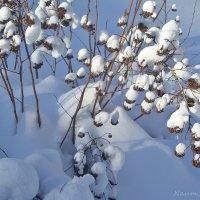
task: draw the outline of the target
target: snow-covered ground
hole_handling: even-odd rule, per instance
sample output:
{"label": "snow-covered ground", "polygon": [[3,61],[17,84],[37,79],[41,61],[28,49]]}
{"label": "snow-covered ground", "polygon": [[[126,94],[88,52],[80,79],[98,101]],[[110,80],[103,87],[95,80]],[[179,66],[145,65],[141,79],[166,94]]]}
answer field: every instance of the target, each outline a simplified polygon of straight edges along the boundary
{"label": "snow-covered ground", "polygon": [[[66,194],[67,199],[74,200],[84,199],[87,200],[92,199],[89,192],[89,187],[85,182],[87,178],[77,179],[72,179],[72,174],[70,170],[67,171],[67,176],[63,171],[69,167],[74,151],[70,143],[64,144],[67,146],[65,154],[60,154],[58,144],[64,135],[68,125],[69,117],[57,101],[56,97],[65,109],[70,113],[77,102],[73,95],[74,91],[67,92],[69,89],[67,85],[60,80],[52,76],[48,76],[45,80],[40,81],[37,85],[41,108],[42,118],[42,128],[37,128],[36,119],[34,108],[33,94],[30,85],[25,87],[26,104],[25,109],[25,113],[19,116],[19,124],[15,126],[14,118],[12,119],[12,110],[8,105],[6,96],[2,96],[1,101],[2,108],[0,113],[1,117],[0,147],[5,150],[9,158],[15,158],[21,160],[10,160],[2,159],[0,163],[0,178],[15,177],[15,180],[11,179],[7,186],[0,186],[1,192],[0,194],[1,200],[7,200],[8,197],[14,200],[27,200],[31,198],[24,196],[24,187],[20,185],[19,192],[7,190],[14,184],[19,185],[23,183],[26,187],[27,196],[32,194],[28,191],[36,192],[39,186],[39,194],[47,200],[54,199],[62,199]],[[192,153],[181,159],[174,156],[173,150],[177,142],[173,139],[155,138],[151,137],[158,135],[165,130],[166,116],[159,117],[157,113],[151,117],[141,118],[140,125],[143,125],[146,131],[139,126],[126,111],[119,107],[118,109],[120,114],[119,124],[113,127],[107,122],[104,126],[97,129],[99,135],[109,130],[113,136],[111,142],[125,151],[125,162],[123,167],[118,176],[118,200],[125,200],[131,197],[142,200],[153,199],[164,199],[168,200],[181,198],[195,200],[200,198],[199,190],[200,180],[200,171],[191,166]],[[79,121],[79,126],[93,132],[94,126],[89,117],[84,116]],[[29,180],[23,180],[25,175],[18,175],[22,178],[18,178],[11,174],[18,173],[26,173],[29,171],[26,177],[31,180],[30,186],[25,183]],[[12,168],[16,165],[23,165],[22,162],[26,162],[28,166],[24,165],[23,172],[13,171]],[[58,192],[64,184],[70,185],[68,189],[63,191],[63,196]],[[19,90],[15,88],[16,98]],[[75,197],[74,195],[80,193],[83,195]],[[6,157],[1,152],[1,158]],[[16,163],[14,166],[8,162]],[[77,191],[77,187],[83,188]],[[60,94],[67,93],[60,97]],[[85,105],[89,102],[87,99]],[[39,185],[37,183],[39,176]],[[10,165],[11,169],[6,166]],[[28,186],[31,190],[27,190]]]}

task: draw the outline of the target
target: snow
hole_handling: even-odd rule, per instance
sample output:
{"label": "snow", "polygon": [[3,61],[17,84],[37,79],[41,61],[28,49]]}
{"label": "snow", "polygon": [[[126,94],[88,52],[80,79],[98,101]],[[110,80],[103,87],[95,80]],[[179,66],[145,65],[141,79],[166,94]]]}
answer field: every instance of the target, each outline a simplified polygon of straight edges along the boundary
{"label": "snow", "polygon": [[73,57],[73,51],[70,47],[70,49],[68,49],[66,53],[66,57],[69,59],[72,59]]}
{"label": "snow", "polygon": [[31,18],[34,22],[34,24],[30,26],[28,26],[25,32],[25,39],[27,44],[30,44],[28,45],[35,43],[38,38],[40,34],[41,28],[41,23],[39,19],[36,15],[32,13],[28,13],[27,16]]}
{"label": "snow", "polygon": [[124,76],[120,75],[118,79],[119,83],[119,84],[124,85],[126,81]]}
{"label": "snow", "polygon": [[133,85],[132,88],[131,86],[127,92],[126,92],[125,96],[127,100],[133,103],[137,100],[138,95],[138,91],[134,90]]}
{"label": "snow", "polygon": [[76,74],[74,73],[68,73],[65,77],[65,81],[71,83],[69,82],[74,82],[74,81],[76,78]]}
{"label": "snow", "polygon": [[154,5],[153,1],[145,1],[143,5],[142,10],[149,13],[153,13],[154,9]]}
{"label": "snow", "polygon": [[113,50],[117,50],[119,47],[119,39],[117,35],[113,35],[109,37],[107,41],[106,46],[107,48]]}
{"label": "snow", "polygon": [[151,102],[154,101],[155,97],[155,96],[154,92],[149,91],[147,92],[146,92],[145,96],[147,100]]}
{"label": "snow", "polygon": [[101,44],[105,44],[107,41],[109,37],[109,35],[107,31],[106,30],[102,30],[100,33],[99,38],[99,43]]}
{"label": "snow", "polygon": [[6,200],[10,199],[15,200],[31,200],[37,195],[39,187],[39,181],[38,176],[36,172],[31,165],[29,165],[20,160],[15,159],[11,158],[4,158],[0,160],[0,175],[1,179],[0,184],[0,199],[2,200]]}
{"label": "snow", "polygon": [[176,76],[180,78],[184,78],[182,79],[187,78],[190,76],[190,72],[188,72],[186,65],[182,62],[184,61],[180,62],[177,62],[173,68],[172,69]]}
{"label": "snow", "polygon": [[[176,160],[173,156],[173,152],[168,148],[159,142],[157,143],[135,122],[126,114],[128,113],[118,106],[117,110],[120,116],[118,125],[114,126],[107,122],[103,126],[98,128],[97,131],[100,136],[109,129],[112,133],[112,138],[109,139],[115,146],[113,150],[109,145],[107,151],[111,157],[111,164],[112,168],[117,170],[122,169],[119,173],[118,186],[118,199],[126,199],[127,195],[134,195],[139,199],[143,198],[143,195],[154,196],[155,198],[157,188],[165,193],[168,200],[170,188],[175,187],[175,182],[169,189],[168,185],[170,178],[174,177],[181,178],[177,185],[186,190],[186,186],[182,184],[182,180],[187,180],[192,185],[197,184],[186,169],[183,163]],[[35,138],[38,134],[38,139],[43,147],[44,144],[49,145],[50,141],[56,142],[54,134],[57,130],[60,135],[67,128],[62,126],[67,125],[68,118],[62,108],[59,109],[59,116],[56,115],[57,111],[54,111],[55,98],[50,96],[57,91],[66,91],[66,86],[60,83],[55,77],[51,76],[37,85],[38,93],[42,95],[48,94],[47,99],[40,102],[47,107],[46,108],[45,115],[52,118],[49,125],[43,116],[43,124],[49,128],[38,132],[33,123],[35,115],[33,116],[34,111],[30,112],[27,112],[26,117],[26,124],[27,128],[19,127],[17,134],[23,145],[22,153],[18,150],[14,153],[19,155],[30,154],[25,158],[25,162],[34,167],[40,178],[40,190],[39,194],[46,200],[56,199],[60,200],[67,199],[74,200],[75,196],[79,200],[85,199],[86,200],[93,199],[92,193],[90,191],[89,186],[92,182],[88,183],[88,179],[86,177],[82,178],[75,178],[71,180],[63,171],[63,161],[59,156],[57,149],[53,151],[46,150],[33,153],[32,146],[37,145],[37,138]],[[59,102],[72,114],[75,107],[74,102],[76,102],[73,93],[76,92],[78,98],[80,89],[75,89],[59,98]],[[84,115],[78,119],[80,119],[78,126],[85,128],[84,132],[93,132],[94,128],[91,121]],[[91,102],[92,98],[93,90],[95,95],[95,90],[92,86],[87,92],[83,105],[84,106]],[[124,160],[123,154],[117,152],[118,147],[122,148],[125,152],[126,156],[124,168],[122,167]],[[31,147],[27,140],[22,140],[24,133],[25,132],[27,136],[31,136],[32,144]],[[140,192],[141,181],[148,194]],[[150,187],[152,184],[148,180],[152,178],[156,179],[155,186]],[[163,186],[156,178],[164,176]],[[25,95],[31,95],[31,91],[25,89]],[[145,170],[139,170],[142,164],[146,166]],[[62,118],[64,123],[60,126],[59,120]],[[167,163],[174,168],[171,171]],[[51,111],[47,112],[47,111],[51,105]],[[32,142],[36,139],[36,145]],[[152,158],[156,161],[158,162],[152,162]],[[168,175],[164,173],[167,169]],[[45,139],[40,139],[42,135]],[[153,169],[154,174],[150,173]],[[101,185],[96,188],[104,187]],[[163,170],[160,170],[160,164]],[[91,175],[90,177],[91,181],[93,178]],[[179,170],[183,168],[183,172]],[[63,188],[62,192],[59,191]],[[26,143],[29,145],[26,147]],[[23,150],[24,148],[29,150]]]}
{"label": "snow", "polygon": [[167,98],[164,96],[161,97],[156,99],[156,103],[155,101],[157,111],[160,112],[162,112],[167,105],[168,101],[167,103]]}
{"label": "snow", "polygon": [[127,46],[124,51],[123,54],[124,57],[126,58],[130,58],[135,56],[135,54],[133,50],[130,46]]}
{"label": "snow", "polygon": [[136,88],[140,90],[147,90],[149,86],[149,78],[147,74],[142,74],[138,75],[138,76],[136,80],[134,88]]}
{"label": "snow", "polygon": [[108,120],[109,118],[109,114],[106,112],[102,111],[96,115],[94,119],[95,124],[98,126],[104,125]]}
{"label": "snow", "polygon": [[159,36],[160,30],[158,27],[150,27],[145,33],[148,37],[155,38],[157,38]]}
{"label": "snow", "polygon": [[[180,16],[177,15],[175,18],[176,23],[177,22],[180,22]],[[181,31],[179,28],[179,33],[180,35]]]}
{"label": "snow", "polygon": [[65,46],[68,50],[70,48],[71,44],[71,42],[69,38],[65,36],[63,36],[62,39],[65,44]]}
{"label": "snow", "polygon": [[66,9],[64,10],[66,10],[70,9],[70,5],[69,2],[61,2],[59,6],[57,7],[60,8],[61,7]]}
{"label": "snow", "polygon": [[6,25],[4,31],[4,35],[6,35],[6,38],[11,38],[9,37],[13,36],[17,29],[17,28],[13,22],[11,21],[9,21]]}
{"label": "snow", "polygon": [[173,47],[178,47],[179,45],[178,41],[179,32],[179,28],[176,21],[175,20],[171,20],[164,25],[163,24],[162,30],[160,32],[158,40],[159,48],[162,51],[167,50],[171,50],[175,48]]}
{"label": "snow", "polygon": [[80,21],[81,26],[84,26],[82,27],[87,26],[88,26],[88,27],[94,24],[92,17],[87,15],[83,15]]}
{"label": "snow", "polygon": [[181,102],[178,109],[173,113],[172,114],[168,120],[167,122],[167,126],[169,129],[173,129],[170,131],[175,132],[181,132],[183,129],[185,125],[189,120],[189,115],[188,110],[186,106],[186,103],[185,102]]}
{"label": "snow", "polygon": [[64,184],[65,182],[70,180],[70,179],[63,171],[62,160],[59,154],[56,150],[48,149],[43,149],[39,151],[32,154],[25,158],[25,162],[33,166],[37,172],[37,173],[39,177],[40,185],[39,190],[40,188],[39,196],[43,197],[53,189],[61,184]]}
{"label": "snow", "polygon": [[108,184],[108,179],[106,173],[106,167],[104,163],[102,162],[96,162],[92,167],[91,169],[92,173],[96,175],[97,176],[95,182],[92,186],[92,190],[95,196],[95,197],[100,198],[104,197],[103,196],[103,194]]}
{"label": "snow", "polygon": [[98,162],[94,164],[91,169],[93,174],[97,175],[101,175],[105,173],[106,168],[105,164],[101,162]]}
{"label": "snow", "polygon": [[157,13],[155,12],[153,12],[151,16],[154,20],[157,16]]}
{"label": "snow", "polygon": [[64,44],[60,38],[56,36],[50,36],[46,38],[45,42],[46,42],[52,45],[52,49],[51,54],[53,58],[57,58],[61,57],[61,56],[64,52],[65,48]]}
{"label": "snow", "polygon": [[194,157],[194,160],[196,160],[200,159],[200,154],[196,154]]}
{"label": "snow", "polygon": [[149,103],[144,100],[141,104],[141,107],[142,111],[146,114],[150,114],[151,111],[153,107],[153,103]]}
{"label": "snow", "polygon": [[171,7],[174,12],[175,10],[176,12],[177,8],[176,4],[172,4],[172,7]]}
{"label": "snow", "polygon": [[0,21],[3,22],[9,20],[11,16],[11,10],[7,7],[3,6],[5,7],[1,7],[0,12]]}
{"label": "snow", "polygon": [[104,60],[104,58],[102,56],[98,55],[96,55],[96,56],[92,58],[91,70],[92,74],[94,74],[96,76],[100,75],[104,70],[105,65]]}
{"label": "snow", "polygon": [[85,60],[89,57],[87,49],[84,48],[79,50],[77,58],[79,62],[80,61],[81,62]]}
{"label": "snow", "polygon": [[80,78],[84,78],[86,76],[86,72],[84,68],[85,67],[83,67],[79,68],[79,69],[76,74],[77,74],[77,77]]}
{"label": "snow", "polygon": [[0,39],[0,48],[1,54],[5,54],[4,53],[8,54],[9,53],[11,49],[10,42],[8,39]]}
{"label": "snow", "polygon": [[175,150],[177,155],[180,156],[184,155],[185,153],[186,147],[184,143],[180,143],[177,145]]}
{"label": "snow", "polygon": [[79,175],[83,175],[84,173],[84,169],[86,162],[86,157],[84,153],[85,152],[81,152],[79,151],[75,154],[74,159],[74,163],[76,164],[74,164],[77,169],[77,171]]}
{"label": "snow", "polygon": [[11,42],[11,44],[15,47],[16,47],[20,46],[21,42],[21,37],[18,35],[13,35]]}
{"label": "snow", "polygon": [[200,124],[198,123],[194,123],[193,128],[192,126],[191,132],[195,134],[195,138],[200,138]]}
{"label": "snow", "polygon": [[165,55],[159,56],[157,53],[158,49],[159,49],[158,45],[156,45],[152,46],[146,47],[142,49],[138,56],[138,62],[141,67],[146,67],[148,65],[152,66],[153,65],[160,62],[164,61],[166,57]]}
{"label": "snow", "polygon": [[182,48],[178,48],[175,52],[174,57],[173,55],[173,59],[175,63],[179,62],[183,60],[183,49]]}
{"label": "snow", "polygon": [[195,148],[199,148],[200,146],[200,141],[195,141],[194,144]]}
{"label": "snow", "polygon": [[39,48],[37,49],[32,53],[31,58],[32,63],[36,64],[37,65],[44,63],[43,62],[43,53]]}
{"label": "snow", "polygon": [[129,111],[130,110],[135,106],[135,103],[129,103],[126,101],[124,101],[124,106],[125,110]]}
{"label": "snow", "polygon": [[39,36],[36,41],[36,44],[41,42],[42,41],[43,42],[45,38],[45,34],[44,30],[41,30]]}
{"label": "snow", "polygon": [[76,29],[79,25],[79,18],[74,12],[72,15],[72,22],[71,23],[72,29]]}
{"label": "snow", "polygon": [[135,32],[134,37],[136,41],[141,41],[143,36],[141,30],[137,29]]}
{"label": "snow", "polygon": [[35,15],[39,18],[41,22],[45,22],[48,16],[46,12],[45,13],[45,8],[39,5],[35,10]]}
{"label": "snow", "polygon": [[118,24],[119,26],[123,26],[126,25],[127,21],[126,17],[125,16],[121,16],[118,20]]}
{"label": "snow", "polygon": [[56,16],[51,16],[47,22],[48,25],[55,25],[53,24],[57,25],[59,20],[58,21],[58,17]]}
{"label": "snow", "polygon": [[[127,199],[127,196],[132,197],[132,196],[137,199],[149,199],[176,200],[180,198],[180,196],[177,196],[178,191],[194,191],[196,195],[189,197],[184,198],[194,200],[198,199],[199,191],[198,187],[199,181],[196,176],[191,174],[191,168],[189,169],[183,164],[191,159],[184,160],[177,158],[173,155],[171,148],[167,145],[162,143],[162,140],[147,139],[137,143],[134,143],[126,152],[126,158],[124,166],[119,173],[118,178],[118,199]],[[199,176],[199,172],[195,175]],[[149,180],[153,180],[153,183]]]}
{"label": "snow", "polygon": [[118,172],[123,166],[125,160],[125,156],[123,152],[119,147],[110,145],[107,145],[104,150],[104,153],[107,158],[109,158],[111,166],[110,166],[111,168],[114,172]]}
{"label": "snow", "polygon": [[111,121],[112,126],[113,125],[117,125],[119,122],[119,111],[115,109],[110,115]]}
{"label": "snow", "polygon": [[53,190],[48,194],[45,196],[44,200],[75,200],[73,199],[80,200],[94,200],[94,199],[89,187],[94,181],[93,177],[90,175],[86,175],[82,177],[74,177],[71,182],[70,180],[68,183],[64,184]]}

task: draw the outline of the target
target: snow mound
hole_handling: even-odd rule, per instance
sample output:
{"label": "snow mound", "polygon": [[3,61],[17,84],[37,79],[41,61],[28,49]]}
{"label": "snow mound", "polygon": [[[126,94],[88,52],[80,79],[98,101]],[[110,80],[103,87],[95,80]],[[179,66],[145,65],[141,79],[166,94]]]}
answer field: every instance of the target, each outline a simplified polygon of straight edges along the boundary
{"label": "snow mound", "polygon": [[[197,200],[199,197],[199,180],[194,178],[185,166],[182,159],[175,157],[173,152],[168,146],[164,145],[159,141],[155,141],[154,139],[148,139],[144,141],[137,144],[139,145],[133,145],[133,148],[126,152],[126,159],[123,169],[119,172],[118,181],[119,182],[118,189],[118,199],[121,200],[127,199],[127,197],[133,197],[139,200],[155,199],[170,200],[186,199]],[[182,191],[185,194],[186,191],[194,193],[190,196],[180,196]]]}
{"label": "snow mound", "polygon": [[90,190],[89,185],[93,183],[94,182],[94,178],[90,175],[86,175],[82,177],[74,177],[73,180],[64,185],[61,186],[51,191],[44,199],[45,200],[85,200],[94,200],[93,196]]}
{"label": "snow mound", "polygon": [[0,199],[3,200],[31,200],[37,195],[39,186],[39,181],[38,176],[35,170],[29,165],[20,160],[8,158],[5,158],[0,160]]}
{"label": "snow mound", "polygon": [[53,189],[62,184],[63,184],[71,179],[65,174],[62,166],[62,162],[61,158],[59,154],[56,150],[50,149],[44,149],[32,154],[29,156],[25,158],[25,162],[30,164],[34,167],[38,174],[40,182],[40,196],[43,197],[49,192]]}

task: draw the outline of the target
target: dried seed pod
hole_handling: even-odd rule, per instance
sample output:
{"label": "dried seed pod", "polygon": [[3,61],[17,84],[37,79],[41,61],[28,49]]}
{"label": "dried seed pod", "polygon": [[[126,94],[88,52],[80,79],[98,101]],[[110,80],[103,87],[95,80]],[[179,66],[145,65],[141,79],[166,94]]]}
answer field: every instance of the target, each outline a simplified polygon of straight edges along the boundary
{"label": "dried seed pod", "polygon": [[35,24],[35,21],[32,19],[31,18],[29,15],[26,15],[24,19],[24,21],[27,26],[31,26]]}
{"label": "dried seed pod", "polygon": [[70,24],[72,20],[73,19],[64,19],[61,21],[61,25],[65,27],[68,27]]}
{"label": "dried seed pod", "polygon": [[191,145],[191,147],[192,151],[198,154],[200,154],[200,141],[195,141],[194,144]]}
{"label": "dried seed pod", "polygon": [[96,30],[95,29],[95,25],[92,18],[90,16],[86,15],[84,15],[81,19],[80,23],[82,28],[83,28],[89,32]]}
{"label": "dried seed pod", "polygon": [[40,64],[34,64],[33,67],[35,69],[40,69],[42,67],[43,63],[38,63]]}
{"label": "dried seed pod", "polygon": [[198,81],[193,78],[189,78],[191,79],[188,79],[187,83],[188,81],[188,87],[195,90],[199,89],[200,87],[199,83],[197,82]]}
{"label": "dried seed pod", "polygon": [[177,10],[176,4],[173,4],[171,8],[172,11],[174,12],[178,11]]}
{"label": "dried seed pod", "polygon": [[124,76],[120,75],[118,79],[118,83],[120,86],[124,86],[126,82],[126,80]]}
{"label": "dried seed pod", "polygon": [[184,143],[180,143],[176,146],[175,151],[175,155],[178,157],[183,157],[185,154],[186,147]]}
{"label": "dried seed pod", "polygon": [[82,67],[80,68],[79,69],[76,74],[77,74],[77,78],[82,79],[86,76],[86,73],[84,68]]}
{"label": "dried seed pod", "polygon": [[195,167],[200,168],[200,154],[196,154],[194,157],[192,162]]}
{"label": "dried seed pod", "polygon": [[93,122],[95,126],[99,127],[102,126],[108,121],[109,117],[108,113],[106,112],[101,111],[101,112],[98,113],[95,117]]}
{"label": "dried seed pod", "polygon": [[84,138],[85,137],[85,133],[81,132],[79,132],[78,135],[79,138]]}
{"label": "dried seed pod", "polygon": [[141,15],[143,18],[147,18],[151,16],[153,13],[145,12],[147,11],[142,11]]}
{"label": "dried seed pod", "polygon": [[193,107],[195,103],[194,99],[192,98],[188,98],[186,99],[188,107]]}
{"label": "dried seed pod", "polygon": [[171,133],[174,133],[174,131],[175,133],[174,128],[168,127],[168,131]]}
{"label": "dried seed pod", "polygon": [[144,33],[148,30],[148,28],[144,23],[140,22],[137,26],[140,31]]}
{"label": "dried seed pod", "polygon": [[66,58],[70,60],[71,58],[72,60],[74,56],[73,55],[73,50],[72,49],[68,49],[66,54]]}
{"label": "dried seed pod", "polygon": [[153,107],[153,103],[149,103],[144,100],[141,105],[141,110],[143,114],[150,114]]}
{"label": "dried seed pod", "polygon": [[52,50],[53,50],[52,44],[47,42],[46,40],[43,44],[43,45],[46,49],[51,51]]}
{"label": "dried seed pod", "polygon": [[126,111],[130,111],[135,105],[135,103],[129,104],[125,101],[124,102],[123,106]]}
{"label": "dried seed pod", "polygon": [[125,16],[122,16],[118,19],[117,26],[122,27],[126,25],[127,24],[127,20]]}
{"label": "dried seed pod", "polygon": [[137,99],[138,95],[138,91],[136,90],[131,86],[127,92],[126,92],[125,96],[126,98],[125,99],[126,103],[131,104],[135,103],[135,102]]}
{"label": "dried seed pod", "polygon": [[59,19],[63,19],[65,14],[67,10],[63,7],[58,7],[57,14]]}
{"label": "dried seed pod", "polygon": [[45,0],[45,4],[48,8],[51,4],[52,2],[52,0]]}
{"label": "dried seed pod", "polygon": [[74,82],[76,78],[76,74],[74,73],[68,73],[65,77],[65,81],[67,84],[74,83]]}
{"label": "dried seed pod", "polygon": [[80,49],[77,56],[77,60],[80,62],[84,62],[89,56],[88,54],[88,50],[84,48],[82,49]]}
{"label": "dried seed pod", "polygon": [[46,29],[48,29],[48,25],[47,22],[42,22],[41,24],[41,28],[45,30]]}
{"label": "dried seed pod", "polygon": [[109,37],[109,35],[107,31],[103,30],[104,31],[101,31],[98,42],[97,41],[97,45],[105,45]]}
{"label": "dried seed pod", "polygon": [[58,24],[51,24],[47,26],[49,27],[48,28],[52,30],[56,30],[58,26]]}
{"label": "dried seed pod", "polygon": [[180,17],[178,16],[176,16],[175,20],[178,24],[180,21]]}
{"label": "dried seed pod", "polygon": [[148,103],[153,103],[155,99],[155,95],[152,91],[148,91],[145,95],[145,99],[144,100]]}
{"label": "dried seed pod", "polygon": [[191,139],[196,141],[200,141],[200,124],[199,123],[195,123],[192,128],[191,131]]}

